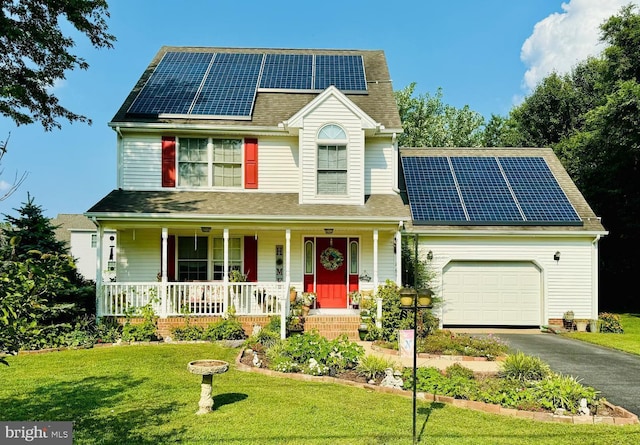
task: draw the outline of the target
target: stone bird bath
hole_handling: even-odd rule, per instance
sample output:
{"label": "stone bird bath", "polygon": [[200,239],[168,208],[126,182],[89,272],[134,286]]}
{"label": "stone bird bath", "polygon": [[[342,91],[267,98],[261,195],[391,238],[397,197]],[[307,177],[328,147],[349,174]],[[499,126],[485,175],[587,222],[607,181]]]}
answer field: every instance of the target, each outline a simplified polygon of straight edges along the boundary
{"label": "stone bird bath", "polygon": [[201,397],[199,403],[199,409],[196,414],[206,414],[212,411],[213,404],[214,404],[212,396],[212,383],[214,374],[220,374],[226,372],[229,366],[227,362],[219,360],[198,360],[196,361],[189,362],[187,367],[190,372],[197,375],[202,375],[201,392]]}

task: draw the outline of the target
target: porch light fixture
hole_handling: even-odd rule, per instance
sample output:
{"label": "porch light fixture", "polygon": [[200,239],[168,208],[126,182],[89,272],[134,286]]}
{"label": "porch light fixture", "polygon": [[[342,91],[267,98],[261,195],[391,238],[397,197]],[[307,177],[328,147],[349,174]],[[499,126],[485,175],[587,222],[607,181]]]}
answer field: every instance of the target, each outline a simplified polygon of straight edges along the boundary
{"label": "porch light fixture", "polygon": [[334,229],[332,228],[325,228],[324,230],[325,234],[333,234]]}
{"label": "porch light fixture", "polygon": [[559,262],[561,253],[559,252],[561,251],[556,251],[553,257],[553,259],[557,262]]}
{"label": "porch light fixture", "polygon": [[432,250],[428,250],[430,251],[427,254],[427,260],[431,261],[433,258],[433,254]]}
{"label": "porch light fixture", "polygon": [[203,233],[209,233],[211,231],[211,227],[209,226],[202,226],[201,229]]}

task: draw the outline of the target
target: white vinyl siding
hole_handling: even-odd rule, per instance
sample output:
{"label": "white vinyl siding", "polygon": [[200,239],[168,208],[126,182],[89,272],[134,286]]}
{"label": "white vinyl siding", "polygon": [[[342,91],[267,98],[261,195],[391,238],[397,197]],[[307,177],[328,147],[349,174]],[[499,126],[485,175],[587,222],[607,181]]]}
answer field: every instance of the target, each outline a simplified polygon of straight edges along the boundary
{"label": "white vinyl siding", "polygon": [[398,172],[393,168],[394,164],[394,150],[391,142],[391,138],[387,139],[373,138],[366,139],[367,144],[365,152],[365,194],[387,194],[396,193],[393,191],[394,181],[394,176]]}
{"label": "white vinyl siding", "polygon": [[259,176],[260,192],[277,193],[299,193],[300,189],[300,175],[298,166],[299,160],[298,139],[293,137],[282,138],[268,137],[261,137],[259,140]]}
{"label": "white vinyl siding", "polygon": [[[300,130],[300,155],[302,180],[300,202],[305,203],[350,204],[360,205],[364,204],[364,134],[361,120],[350,110],[334,97],[329,97],[304,118],[304,128]],[[347,135],[347,193],[343,196],[324,196],[317,193],[317,179],[318,169],[317,160],[318,132],[324,125],[338,122]]]}
{"label": "white vinyl siding", "polygon": [[140,135],[126,135],[122,142],[122,155],[119,160],[119,187],[125,190],[148,190],[161,189],[162,173],[162,145],[160,136]]}
{"label": "white vinyl siding", "polygon": [[118,232],[118,251],[116,276],[118,282],[156,282],[161,266],[161,228],[156,229],[130,229]]}
{"label": "white vinyl siding", "polygon": [[[593,274],[595,257],[593,250],[592,238],[493,237],[474,237],[467,235],[459,237],[447,236],[420,237],[420,256],[426,259],[427,252],[432,250],[433,256],[431,267],[437,273],[434,282],[436,293],[443,298],[445,307],[447,296],[444,292],[442,278],[443,271],[450,262],[461,261],[531,262],[537,266],[541,274],[541,288],[542,298],[541,320],[545,325],[549,319],[559,319],[566,310],[573,310],[577,318],[596,318],[598,302],[594,303],[594,279]],[[561,259],[557,262],[552,259],[556,251],[561,251]]]}

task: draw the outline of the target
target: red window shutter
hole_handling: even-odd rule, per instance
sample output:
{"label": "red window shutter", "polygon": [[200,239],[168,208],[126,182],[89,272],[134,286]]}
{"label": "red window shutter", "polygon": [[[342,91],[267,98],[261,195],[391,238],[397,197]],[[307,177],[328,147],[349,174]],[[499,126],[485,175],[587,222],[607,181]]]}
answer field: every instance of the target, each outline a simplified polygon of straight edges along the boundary
{"label": "red window shutter", "polygon": [[247,138],[244,143],[245,147],[245,189],[258,189],[258,140]]}
{"label": "red window shutter", "polygon": [[176,144],[175,137],[171,136],[162,136],[162,187],[176,187],[176,169],[175,165],[176,155]]}
{"label": "red window shutter", "polygon": [[175,262],[176,254],[176,240],[175,235],[168,235],[167,246],[167,252],[168,260],[167,269],[168,281],[176,281],[176,260]]}
{"label": "red window shutter", "polygon": [[247,275],[247,280],[250,282],[257,282],[258,253],[257,245],[257,241],[254,236],[244,236],[244,271]]}

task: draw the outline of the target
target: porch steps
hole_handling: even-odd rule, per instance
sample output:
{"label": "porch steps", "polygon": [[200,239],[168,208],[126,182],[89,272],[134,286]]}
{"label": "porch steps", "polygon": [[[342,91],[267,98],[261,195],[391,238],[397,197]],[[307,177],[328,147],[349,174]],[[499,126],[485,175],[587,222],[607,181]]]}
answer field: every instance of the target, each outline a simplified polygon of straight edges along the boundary
{"label": "porch steps", "polygon": [[359,341],[358,328],[360,324],[360,317],[356,315],[321,315],[310,315],[306,317],[304,325],[305,332],[310,332],[315,329],[321,335],[329,339],[334,339],[342,334],[346,334],[349,340],[354,341]]}

